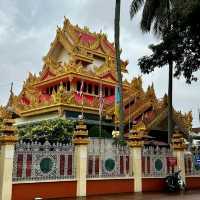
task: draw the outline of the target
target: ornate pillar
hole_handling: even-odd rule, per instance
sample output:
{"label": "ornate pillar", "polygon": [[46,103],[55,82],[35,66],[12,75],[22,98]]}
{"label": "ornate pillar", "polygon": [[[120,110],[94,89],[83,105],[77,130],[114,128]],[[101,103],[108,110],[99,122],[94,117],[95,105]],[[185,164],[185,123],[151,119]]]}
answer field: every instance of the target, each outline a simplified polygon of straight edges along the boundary
{"label": "ornate pillar", "polygon": [[130,148],[130,152],[131,170],[131,174],[133,174],[134,178],[134,192],[142,192],[142,155],[143,137],[144,131],[146,130],[145,126],[142,122],[137,125],[133,125],[133,127],[129,134],[128,139],[128,144]]}
{"label": "ornate pillar", "polygon": [[83,119],[81,119],[78,121],[78,125],[76,125],[76,129],[74,132],[73,142],[75,146],[75,163],[76,169],[77,187],[77,191],[76,193],[77,197],[82,197],[86,196],[86,186],[87,180],[86,182],[87,170],[87,146],[89,142],[88,137],[88,131],[86,126],[84,123]]}
{"label": "ornate pillar", "polygon": [[183,137],[182,133],[181,133],[177,130],[176,129],[174,134],[173,132],[172,140],[173,154],[177,159],[177,166],[178,170],[181,170],[181,174],[180,172],[182,179],[183,177],[183,179],[186,184],[185,179],[185,167],[184,152],[187,146],[186,147],[185,141]]}
{"label": "ornate pillar", "polygon": [[2,135],[0,137],[0,171],[0,200],[11,200],[12,196],[12,179],[13,165],[14,151],[14,147],[17,140],[17,137],[13,135],[15,130],[12,126],[13,120],[7,119],[6,119],[2,122],[4,123],[2,129],[1,127],[0,131]]}

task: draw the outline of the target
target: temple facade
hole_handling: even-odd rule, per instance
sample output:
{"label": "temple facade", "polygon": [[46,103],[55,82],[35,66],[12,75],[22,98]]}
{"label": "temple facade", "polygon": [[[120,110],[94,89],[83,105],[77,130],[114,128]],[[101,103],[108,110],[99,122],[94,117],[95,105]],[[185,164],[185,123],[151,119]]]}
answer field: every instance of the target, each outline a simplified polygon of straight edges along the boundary
{"label": "temple facade", "polygon": [[[77,25],[72,25],[69,20],[65,18],[63,28],[57,28],[56,36],[54,40],[51,44],[47,55],[43,58],[44,64],[41,72],[37,75],[29,73],[27,80],[24,82],[23,87],[19,95],[15,95],[11,92],[7,107],[13,112],[16,119],[16,125],[23,124],[60,117],[76,120],[82,111],[89,130],[99,126],[99,110],[100,94],[102,90],[103,99],[102,122],[102,128],[111,134],[119,120],[115,116],[115,88],[117,84],[115,65],[115,49],[114,44],[109,41],[104,33],[92,33],[87,27],[81,28]],[[145,92],[142,86],[142,77],[134,77],[130,82],[126,80],[123,81],[123,102],[125,113],[125,131],[127,132],[133,123],[140,123],[141,121],[146,125],[147,132],[152,138],[156,138],[160,141],[167,141],[167,98],[166,94],[161,100],[156,97],[153,85],[149,86]],[[191,127],[192,119],[191,113],[183,114],[174,110],[173,115],[174,125],[187,136]],[[127,69],[128,61],[121,60],[122,73],[127,73]],[[79,94],[82,90],[82,95]]]}

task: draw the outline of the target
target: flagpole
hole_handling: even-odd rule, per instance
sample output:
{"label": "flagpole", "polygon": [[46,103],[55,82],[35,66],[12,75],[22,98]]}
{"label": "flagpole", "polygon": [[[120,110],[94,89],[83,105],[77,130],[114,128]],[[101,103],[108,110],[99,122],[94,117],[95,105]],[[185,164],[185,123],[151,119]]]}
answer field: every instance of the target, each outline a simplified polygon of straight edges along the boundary
{"label": "flagpole", "polygon": [[102,131],[102,115],[100,114],[99,127],[99,136],[101,139]]}
{"label": "flagpole", "polygon": [[82,116],[82,120],[83,118],[83,102],[84,104],[83,99],[83,93],[82,95],[82,111],[81,109],[82,115],[81,113]]}
{"label": "flagpole", "polygon": [[100,87],[99,102],[99,119],[100,117],[99,122],[99,137],[102,137],[102,118],[103,104],[103,99],[102,86],[102,82],[101,80]]}
{"label": "flagpole", "polygon": [[83,81],[83,79],[81,82],[80,91],[78,92],[80,96],[82,99],[81,105],[82,103],[81,108],[81,114],[82,120],[84,116],[83,115],[83,110],[84,112],[83,107],[84,102],[83,93],[83,87],[84,87],[83,83],[84,85]]}

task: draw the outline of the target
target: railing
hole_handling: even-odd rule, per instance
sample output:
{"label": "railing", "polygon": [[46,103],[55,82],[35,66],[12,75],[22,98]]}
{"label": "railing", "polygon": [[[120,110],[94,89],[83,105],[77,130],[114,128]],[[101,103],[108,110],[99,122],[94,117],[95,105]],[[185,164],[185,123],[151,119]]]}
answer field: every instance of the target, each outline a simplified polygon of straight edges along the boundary
{"label": "railing", "polygon": [[118,145],[113,144],[114,140],[110,139],[90,139],[90,143],[88,146],[88,164],[87,177],[90,178],[112,177],[122,177],[131,176],[130,172],[129,174],[130,164],[129,150],[128,146],[124,146]]}
{"label": "railing", "polygon": [[172,152],[168,148],[150,147],[144,147],[142,151],[142,165],[143,177],[164,177],[172,170],[168,163],[167,158],[172,156]]}
{"label": "railing", "polygon": [[15,152],[13,170],[13,181],[27,181],[31,180],[38,181],[43,180],[66,179],[71,179],[75,177],[74,157],[73,155],[74,149],[73,145],[69,144],[65,145],[66,144],[50,144],[48,141],[43,144],[37,143],[26,143],[18,142],[15,147]]}
{"label": "railing", "polygon": [[186,176],[200,176],[200,158],[199,160],[200,156],[200,152],[193,152],[189,154],[186,154],[185,157],[185,170]]}

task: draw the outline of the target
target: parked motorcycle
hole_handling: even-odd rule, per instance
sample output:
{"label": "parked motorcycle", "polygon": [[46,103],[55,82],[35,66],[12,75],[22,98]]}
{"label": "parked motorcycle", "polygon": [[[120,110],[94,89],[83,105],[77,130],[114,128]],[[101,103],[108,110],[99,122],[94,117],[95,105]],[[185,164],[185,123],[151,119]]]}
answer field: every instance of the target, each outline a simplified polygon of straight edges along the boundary
{"label": "parked motorcycle", "polygon": [[176,172],[174,172],[166,177],[165,180],[167,184],[167,187],[168,191],[172,192],[183,191],[185,190],[185,184],[180,174],[181,170],[180,170]]}

